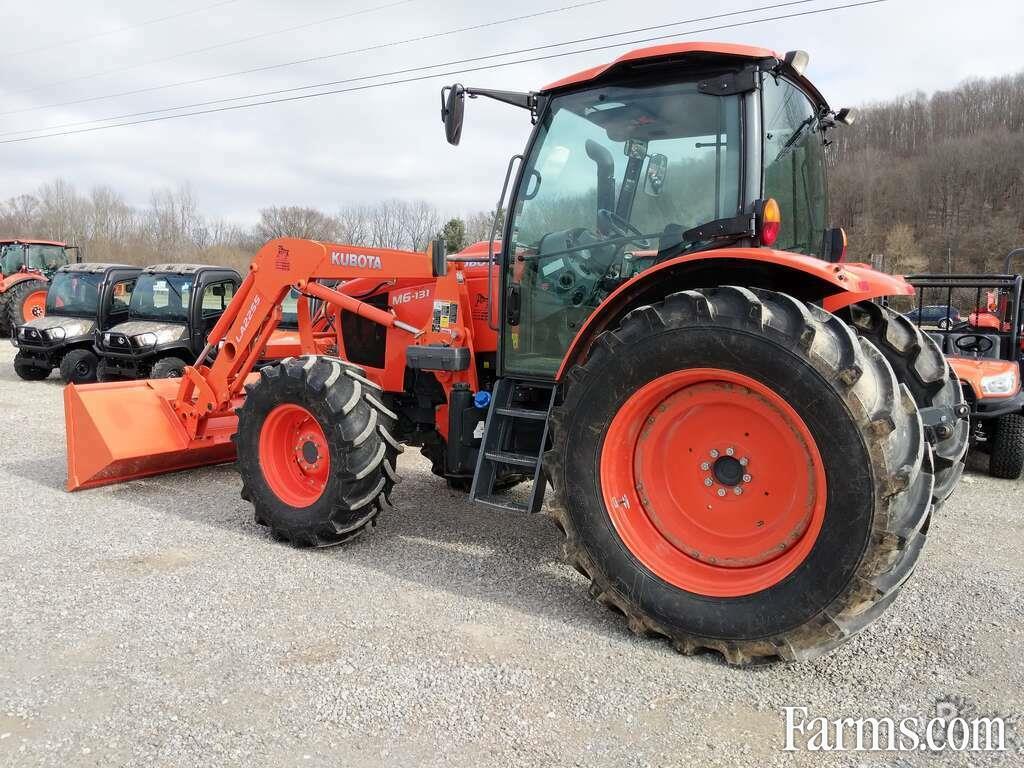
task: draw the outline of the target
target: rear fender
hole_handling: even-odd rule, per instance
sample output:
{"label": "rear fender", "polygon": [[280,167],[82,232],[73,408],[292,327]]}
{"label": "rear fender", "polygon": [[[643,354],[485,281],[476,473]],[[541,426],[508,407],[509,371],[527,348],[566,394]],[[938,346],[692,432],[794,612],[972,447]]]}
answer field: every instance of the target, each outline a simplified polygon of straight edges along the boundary
{"label": "rear fender", "polygon": [[8,291],[18,284],[23,282],[32,280],[41,282],[45,284],[49,283],[49,279],[41,273],[29,271],[19,271],[19,272],[0,278],[0,293]]}
{"label": "rear fender", "polygon": [[833,312],[854,303],[885,296],[914,294],[914,288],[902,278],[879,272],[864,264],[841,263],[834,264],[812,257],[764,248],[723,248],[676,258],[651,267],[622,285],[606,298],[578,331],[556,376],[558,380],[575,364],[585,358],[593,340],[604,330],[616,327],[625,315],[636,307],[654,303],[675,292],[726,285],[761,288],[785,293],[806,302],[818,304]]}

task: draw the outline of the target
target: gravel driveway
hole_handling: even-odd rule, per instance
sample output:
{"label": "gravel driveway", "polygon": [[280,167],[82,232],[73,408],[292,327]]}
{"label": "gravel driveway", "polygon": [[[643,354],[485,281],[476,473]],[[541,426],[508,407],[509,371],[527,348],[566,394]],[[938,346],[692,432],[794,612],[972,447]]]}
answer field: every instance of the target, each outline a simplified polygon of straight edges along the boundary
{"label": "gravel driveway", "polygon": [[889,613],[855,640],[817,662],[732,669],[713,656],[681,657],[662,641],[634,638],[620,619],[589,600],[583,580],[559,561],[559,537],[549,520],[477,508],[439,483],[414,449],[402,455],[396,504],[370,535],[350,545],[322,551],[296,550],[272,541],[239,496],[240,481],[229,465],[67,495],[62,489],[65,473],[60,382],[24,383],[12,371],[13,348],[0,341],[0,766],[264,766],[489,765],[679,766],[1020,764],[1018,755],[872,755],[784,752],[784,706],[805,706],[813,717],[903,716],[933,712],[937,701],[957,697],[958,707],[991,715],[1024,710],[1024,545],[1024,485],[970,474],[933,525],[919,571]]}

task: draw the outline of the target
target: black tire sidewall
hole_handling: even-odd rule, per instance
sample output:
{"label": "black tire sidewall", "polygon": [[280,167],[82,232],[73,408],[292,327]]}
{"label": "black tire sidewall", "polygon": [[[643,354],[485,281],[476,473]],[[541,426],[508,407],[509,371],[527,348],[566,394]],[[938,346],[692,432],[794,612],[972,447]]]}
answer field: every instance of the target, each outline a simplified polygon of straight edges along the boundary
{"label": "black tire sidewall", "polygon": [[[187,364],[184,360],[176,357],[165,357],[156,361],[152,366],[149,378],[156,379],[179,378],[183,375],[183,371]],[[174,371],[178,372],[176,376],[169,375]]]}
{"label": "black tire sidewall", "polygon": [[[98,358],[92,351],[85,349],[78,349],[67,352],[61,361],[61,374],[66,382],[76,384],[91,383],[97,381],[98,375]],[[89,372],[84,376],[79,375],[76,370],[81,363],[89,363]]]}
{"label": "black tire sidewall", "polygon": [[[661,625],[707,637],[758,639],[781,633],[804,624],[825,609],[852,581],[868,544],[874,513],[873,479],[869,476],[871,462],[859,428],[838,393],[814,368],[807,359],[793,352],[791,340],[769,329],[760,334],[731,327],[704,327],[673,327],[618,349],[615,355],[607,355],[578,401],[587,407],[577,409],[567,427],[564,473],[566,507],[584,547],[615,591],[625,594]],[[629,551],[615,530],[601,496],[600,461],[605,439],[593,440],[594,428],[603,433],[623,403],[641,386],[667,373],[693,367],[716,367],[744,374],[767,385],[795,408],[809,428],[824,462],[828,488],[825,519],[815,545],[801,564],[784,580],[766,590],[742,597],[718,598],[690,593],[659,579]],[[686,461],[687,457],[667,457],[666,470],[676,461]]]}
{"label": "black tire sidewall", "polygon": [[[339,435],[330,427],[332,415],[325,399],[310,391],[299,378],[290,377],[283,369],[279,374],[284,383],[277,387],[258,387],[249,393],[240,414],[237,444],[239,463],[247,468],[255,505],[264,508],[274,520],[275,527],[296,531],[303,531],[318,527],[331,518],[338,495],[338,486],[343,482],[335,468],[346,447]],[[269,413],[277,407],[289,403],[303,407],[316,419],[324,433],[330,454],[332,465],[326,484],[319,498],[307,507],[294,507],[281,500],[268,484],[260,460],[260,440],[262,428]]]}

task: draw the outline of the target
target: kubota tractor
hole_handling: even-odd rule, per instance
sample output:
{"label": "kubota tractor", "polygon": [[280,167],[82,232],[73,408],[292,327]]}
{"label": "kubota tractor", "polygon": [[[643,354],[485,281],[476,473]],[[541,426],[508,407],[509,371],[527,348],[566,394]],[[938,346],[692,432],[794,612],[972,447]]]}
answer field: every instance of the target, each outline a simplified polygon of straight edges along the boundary
{"label": "kubota tractor", "polygon": [[127,318],[130,299],[140,268],[126,265],[99,263],[78,263],[62,267],[54,273],[46,298],[46,315],[16,326],[12,341],[19,349],[14,361],[14,370],[24,380],[41,380],[47,378],[55,367],[66,382],[79,384],[97,381],[98,359],[94,350],[94,336]]}
{"label": "kubota tractor", "polygon": [[0,239],[0,334],[8,337],[15,326],[44,315],[49,277],[59,268],[72,262],[69,252],[75,251],[75,261],[81,261],[79,248],[61,242],[25,239]]}
{"label": "kubota tractor", "polygon": [[95,351],[100,358],[98,375],[101,381],[143,378],[180,378],[188,360],[193,360],[206,343],[207,335],[229,304],[241,281],[239,273],[231,268],[194,264],[160,264],[146,267],[139,276],[125,317],[122,322],[95,335]]}
{"label": "kubota tractor", "polygon": [[[950,494],[962,470],[969,428],[960,390],[935,342],[871,299],[914,291],[905,281],[842,261],[843,234],[828,228],[824,138],[847,111],[833,112],[804,74],[806,55],[738,45],[690,43],[638,50],[530,93],[451,87],[442,92],[445,132],[453,144],[460,140],[465,96],[492,98],[522,108],[535,126],[525,152],[510,162],[489,247],[446,258],[440,243],[421,253],[291,239],[272,240],[257,253],[236,297],[179,383],[153,380],[65,388],[70,490],[234,459],[257,520],[276,537],[300,546],[326,546],[350,540],[374,522],[393,494],[402,444],[423,446],[439,474],[470,486],[474,500],[510,513],[547,509],[565,535],[564,553],[600,602],[623,613],[632,631],[664,635],[683,653],[714,648],[735,664],[759,658],[805,659],[832,649],[879,617],[909,577],[924,546],[934,508]],[[251,372],[280,320],[282,301],[298,289],[298,330],[304,354]],[[534,481],[526,504],[503,490],[524,476]],[[310,300],[323,301],[327,318],[312,322]]]}

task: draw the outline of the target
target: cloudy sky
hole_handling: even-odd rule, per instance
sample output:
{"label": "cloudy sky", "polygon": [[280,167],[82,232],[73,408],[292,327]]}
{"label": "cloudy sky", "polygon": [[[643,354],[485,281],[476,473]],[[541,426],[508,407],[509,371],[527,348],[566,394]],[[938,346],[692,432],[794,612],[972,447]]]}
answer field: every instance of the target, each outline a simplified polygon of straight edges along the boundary
{"label": "cloudy sky", "polygon": [[[892,0],[874,5],[715,30],[708,27],[841,5],[857,0],[815,0],[783,7],[766,0],[689,3],[666,0],[524,0],[513,3],[464,0],[144,0],[8,0],[0,5],[0,142],[25,137],[51,127],[226,99],[244,105],[247,95],[362,77],[334,89],[381,82],[380,74],[749,9],[756,12],[546,50],[547,54],[616,43],[614,48],[464,74],[264,106],[17,143],[0,144],[0,200],[29,191],[59,175],[84,190],[98,184],[111,185],[134,204],[145,206],[152,188],[190,183],[203,211],[242,223],[255,221],[260,206],[301,203],[332,211],[342,204],[393,197],[430,199],[450,214],[492,207],[508,157],[523,147],[530,126],[525,112],[484,100],[469,102],[461,147],[446,145],[438,115],[439,85],[455,79],[476,86],[528,90],[612,58],[635,46],[628,43],[655,35],[759,44],[781,52],[798,47],[811,53],[810,76],[834,106],[856,104],[913,91],[943,89],[966,78],[1011,73],[1024,67],[1019,36],[1024,26],[1024,5],[1018,0],[990,0],[969,4],[947,0]],[[447,35],[449,31],[572,6],[576,8]],[[456,65],[410,72],[401,78],[448,73],[461,69]],[[523,58],[519,55],[465,65],[478,66]],[[311,57],[319,60],[290,66],[277,66]],[[426,35],[432,39],[381,46]],[[53,129],[70,132],[93,124]]]}

